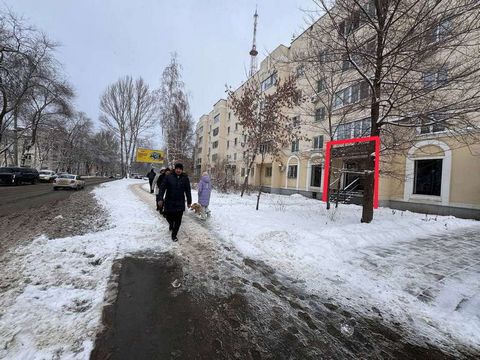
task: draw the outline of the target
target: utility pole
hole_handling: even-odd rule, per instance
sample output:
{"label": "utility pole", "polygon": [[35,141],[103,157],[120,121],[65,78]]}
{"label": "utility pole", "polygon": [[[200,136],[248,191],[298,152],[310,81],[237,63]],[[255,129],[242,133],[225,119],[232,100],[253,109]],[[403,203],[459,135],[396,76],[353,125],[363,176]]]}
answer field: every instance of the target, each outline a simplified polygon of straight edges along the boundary
{"label": "utility pole", "polygon": [[13,143],[14,158],[15,166],[19,166],[18,149],[18,129],[17,118],[18,118],[17,114],[17,110],[15,108],[14,113],[14,132],[13,130],[14,136],[14,145]]}

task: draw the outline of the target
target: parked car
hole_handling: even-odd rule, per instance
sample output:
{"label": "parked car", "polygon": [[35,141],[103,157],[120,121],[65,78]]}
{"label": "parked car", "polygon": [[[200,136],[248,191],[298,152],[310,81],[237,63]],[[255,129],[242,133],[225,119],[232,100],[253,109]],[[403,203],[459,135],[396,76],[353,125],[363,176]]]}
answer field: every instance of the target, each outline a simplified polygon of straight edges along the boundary
{"label": "parked car", "polygon": [[19,185],[26,182],[34,184],[39,180],[39,174],[37,170],[32,168],[24,167],[2,167],[0,170],[0,183],[8,184]]}
{"label": "parked car", "polygon": [[48,182],[52,182],[57,176],[55,172],[51,170],[40,170],[39,173],[39,180],[42,181]]}
{"label": "parked car", "polygon": [[71,174],[60,174],[53,182],[53,190],[57,190],[61,188],[67,188],[76,190],[83,189],[85,186],[85,181],[80,177],[82,176]]}

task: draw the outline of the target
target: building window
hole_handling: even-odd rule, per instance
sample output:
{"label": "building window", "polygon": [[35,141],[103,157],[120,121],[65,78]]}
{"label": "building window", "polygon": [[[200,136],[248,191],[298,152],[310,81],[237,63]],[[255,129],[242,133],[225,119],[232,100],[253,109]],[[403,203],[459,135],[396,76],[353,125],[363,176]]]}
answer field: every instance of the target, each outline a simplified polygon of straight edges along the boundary
{"label": "building window", "polygon": [[317,81],[317,92],[319,93],[325,90],[326,88],[326,83],[325,79],[321,79]]}
{"label": "building window", "polygon": [[229,140],[227,140],[226,144],[226,148],[229,149]]}
{"label": "building window", "polygon": [[352,127],[352,123],[347,123],[345,124],[341,124],[337,126],[336,133],[336,139],[338,140],[349,139],[352,137],[351,133]]}
{"label": "building window", "polygon": [[231,112],[229,112],[228,115],[228,120],[231,120]]}
{"label": "building window", "polygon": [[270,166],[271,167],[266,167],[265,170],[265,177],[272,177],[272,167]]}
{"label": "building window", "polygon": [[420,128],[420,134],[425,134],[432,133],[441,132],[446,130],[446,116],[442,114],[434,114],[422,120],[421,119],[422,124]]}
{"label": "building window", "polygon": [[300,126],[300,120],[299,116],[296,116],[292,118],[292,124],[294,128],[296,128]]}
{"label": "building window", "polygon": [[291,147],[291,152],[298,152],[299,150],[299,140],[296,140],[292,142]]}
{"label": "building window", "polygon": [[338,125],[336,129],[335,140],[339,140],[369,136],[370,136],[371,122],[370,118],[363,119],[348,123]]}
{"label": "building window", "polygon": [[437,24],[431,28],[427,35],[427,42],[430,44],[438,42],[444,40],[450,33],[452,29],[452,24],[450,19],[443,19]]}
{"label": "building window", "polygon": [[311,186],[314,187],[319,187],[321,186],[322,166],[320,165],[313,165],[311,169]]}
{"label": "building window", "polygon": [[360,27],[360,10],[355,10],[350,14],[349,18],[339,23],[338,32],[340,37],[341,36],[346,36],[348,35]]}
{"label": "building window", "polygon": [[303,64],[298,66],[297,65],[296,72],[296,76],[299,77],[303,76],[305,73],[305,68]]}
{"label": "building window", "polygon": [[321,107],[321,108],[316,109],[315,114],[315,122],[319,122],[325,120],[325,114],[326,110],[325,107]]}
{"label": "building window", "polygon": [[259,150],[261,154],[268,153],[269,153],[269,148],[270,148],[268,144],[262,144],[259,146]]}
{"label": "building window", "polygon": [[326,63],[327,59],[327,53],[324,51],[320,51],[318,54],[318,60],[320,64],[322,64]]}
{"label": "building window", "polygon": [[290,178],[296,178],[297,176],[297,165],[290,165],[289,167],[288,165],[288,170],[287,177]]}
{"label": "building window", "polygon": [[441,194],[442,163],[444,161],[441,159],[430,159],[426,160],[415,160],[414,177],[414,187],[413,194],[440,196]]}
{"label": "building window", "polygon": [[233,158],[236,162],[237,158],[237,153],[234,153],[233,156]]}
{"label": "building window", "polygon": [[237,146],[237,138],[235,138],[234,141],[234,145]]}
{"label": "building window", "polygon": [[245,168],[242,168],[241,171],[241,177],[245,177]]}
{"label": "building window", "polygon": [[218,141],[216,141],[212,143],[212,148],[214,149],[218,148]]}
{"label": "building window", "polygon": [[264,91],[266,90],[275,84],[277,79],[277,74],[275,73],[271,75],[261,83],[261,90]]}
{"label": "building window", "polygon": [[212,162],[215,162],[217,160],[218,156],[218,154],[213,154],[212,157]]}
{"label": "building window", "polygon": [[313,138],[313,148],[316,149],[322,149],[323,147],[324,138],[323,135],[320,135]]}
{"label": "building window", "polygon": [[342,58],[342,71],[346,71],[353,68],[353,65],[349,59],[348,55],[344,55]]}
{"label": "building window", "polygon": [[370,87],[366,81],[362,81],[346,88],[335,93],[334,99],[334,103],[333,105],[335,109],[347,105],[356,103],[369,97],[370,93]]}
{"label": "building window", "polygon": [[200,147],[197,149],[197,153],[200,154],[202,153],[202,147]]}
{"label": "building window", "polygon": [[213,130],[213,136],[217,136],[219,132],[219,128],[218,127],[214,129]]}
{"label": "building window", "polygon": [[198,141],[200,144],[203,140],[203,138],[201,135],[198,139]]}
{"label": "building window", "polygon": [[445,69],[438,69],[440,70],[433,71],[433,70],[425,72],[423,75],[423,83],[425,88],[429,89],[446,84],[448,80],[448,71]]}
{"label": "building window", "polygon": [[254,174],[254,168],[251,168],[250,174],[253,178]]}
{"label": "building window", "polygon": [[220,114],[219,114],[215,116],[214,119],[214,124],[219,123],[220,119]]}
{"label": "building window", "polygon": [[230,127],[228,127],[227,130],[227,134],[230,134]]}
{"label": "building window", "polygon": [[356,138],[370,136],[371,124],[371,120],[370,118],[367,118],[353,122],[353,137]]}
{"label": "building window", "polygon": [[342,106],[343,106],[343,90],[336,92],[334,96],[334,105],[333,103],[334,108],[338,108]]}

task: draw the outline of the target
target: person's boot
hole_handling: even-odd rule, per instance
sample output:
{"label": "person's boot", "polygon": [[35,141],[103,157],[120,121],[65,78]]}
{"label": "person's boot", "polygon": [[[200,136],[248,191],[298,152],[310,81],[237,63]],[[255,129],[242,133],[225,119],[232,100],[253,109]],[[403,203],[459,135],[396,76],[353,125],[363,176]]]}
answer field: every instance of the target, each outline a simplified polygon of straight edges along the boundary
{"label": "person's boot", "polygon": [[177,242],[178,240],[177,235],[172,233],[172,240],[173,242]]}

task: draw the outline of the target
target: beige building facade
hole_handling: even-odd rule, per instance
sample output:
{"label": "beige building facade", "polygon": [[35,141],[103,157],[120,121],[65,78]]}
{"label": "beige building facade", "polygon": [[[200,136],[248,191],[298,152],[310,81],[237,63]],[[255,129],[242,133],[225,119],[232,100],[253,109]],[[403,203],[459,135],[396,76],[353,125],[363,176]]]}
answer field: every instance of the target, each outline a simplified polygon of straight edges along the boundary
{"label": "beige building facade", "polygon": [[[466,218],[480,219],[480,143],[463,144],[445,128],[433,124],[410,129],[415,132],[410,148],[381,160],[381,173],[379,185],[380,206],[431,214],[450,215]],[[292,121],[300,122],[305,139],[292,143],[277,160],[268,156],[261,173],[258,162],[253,166],[249,179],[250,184],[263,187],[267,192],[289,195],[295,193],[318,199],[322,198],[325,175],[325,147],[329,140],[356,138],[369,136],[370,128],[367,109],[363,108],[342,114],[342,103],[334,104],[335,115],[338,119],[332,134],[325,124],[326,112],[318,102],[318,97],[322,95],[322,84],[320,80],[313,84],[302,64],[295,61],[297,54],[307,51],[308,29],[288,46],[280,45],[262,61],[255,77],[259,79],[263,92],[274,91],[276,81],[294,73],[297,77],[297,83],[306,100],[301,106],[289,110]],[[196,129],[195,170],[197,175],[204,171],[214,172],[227,167],[234,181],[239,184],[243,182],[248,166],[245,162],[244,133],[227,100],[221,99],[213,106],[213,110],[199,119]],[[341,156],[332,160],[331,189],[343,189],[344,197],[341,201],[360,202],[363,188],[361,178],[362,156]],[[347,95],[350,103],[363,101],[371,96],[360,79],[355,80],[355,74],[352,70],[352,78],[342,90],[345,99]]]}

